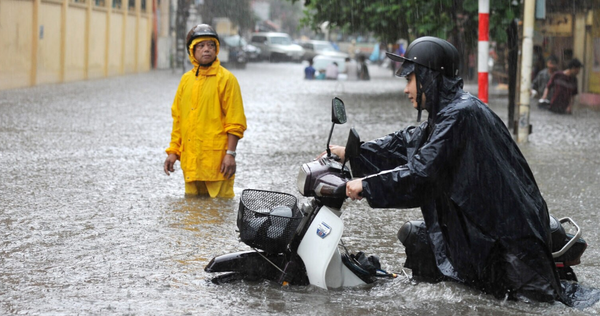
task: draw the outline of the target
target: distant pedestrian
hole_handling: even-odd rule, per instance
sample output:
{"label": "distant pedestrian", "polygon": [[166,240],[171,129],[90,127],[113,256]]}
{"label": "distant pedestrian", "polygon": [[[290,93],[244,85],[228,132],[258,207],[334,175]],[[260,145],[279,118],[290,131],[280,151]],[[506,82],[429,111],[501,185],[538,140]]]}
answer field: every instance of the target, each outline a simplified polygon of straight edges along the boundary
{"label": "distant pedestrian", "polygon": [[474,53],[470,53],[468,57],[468,80],[470,81],[475,79],[475,75],[477,67],[477,58],[478,56]]}
{"label": "distant pedestrian", "polygon": [[355,81],[358,80],[358,68],[356,62],[348,57],[346,57],[345,62],[345,72],[347,75],[347,80],[351,81]]}
{"label": "distant pedestrian", "polygon": [[[558,69],[558,59],[552,55],[546,61],[546,68],[540,71],[535,78],[532,83],[532,96],[535,97],[539,95],[543,95],[545,89],[552,76]],[[545,102],[539,102],[538,105],[541,108],[548,108],[549,103]],[[541,100],[552,99],[553,89],[549,89],[547,96],[548,97]]]}
{"label": "distant pedestrian", "polygon": [[304,69],[305,79],[310,80],[316,79],[315,78],[315,74],[316,70],[313,66],[313,61],[311,58],[309,61],[309,65]]}
{"label": "distant pedestrian", "polygon": [[358,73],[359,80],[370,80],[370,77],[367,64],[366,63],[366,59],[364,55],[360,55],[359,58],[359,75]]}
{"label": "distant pedestrian", "polygon": [[324,69],[319,69],[316,73],[315,79],[318,80],[324,80],[326,79],[325,74],[326,70]]}
{"label": "distant pedestrian", "polygon": [[568,68],[561,72],[557,72],[552,76],[545,89],[542,99],[548,99],[549,91],[554,88],[549,108],[552,112],[563,114],[572,114],[572,106],[574,102],[574,98],[578,93],[578,82],[576,76],[578,75],[583,64],[578,59],[574,58],[568,63],[567,67]]}
{"label": "distant pedestrian", "polygon": [[236,148],[246,129],[246,118],[244,112],[241,92],[237,79],[228,70],[221,66],[217,55],[219,51],[219,37],[212,27],[206,24],[201,24],[192,28],[188,34],[186,42],[190,60],[195,67],[183,75],[179,84],[171,110],[173,121],[170,144],[166,151],[168,155],[164,163],[164,171],[168,176],[174,169],[175,161],[180,160],[185,182],[185,193],[191,195],[208,195],[212,197],[233,197],[234,176],[236,172]]}
{"label": "distant pedestrian", "polygon": [[337,80],[338,78],[339,71],[337,62],[334,62],[330,64],[326,67],[325,76],[325,78],[329,80]]}

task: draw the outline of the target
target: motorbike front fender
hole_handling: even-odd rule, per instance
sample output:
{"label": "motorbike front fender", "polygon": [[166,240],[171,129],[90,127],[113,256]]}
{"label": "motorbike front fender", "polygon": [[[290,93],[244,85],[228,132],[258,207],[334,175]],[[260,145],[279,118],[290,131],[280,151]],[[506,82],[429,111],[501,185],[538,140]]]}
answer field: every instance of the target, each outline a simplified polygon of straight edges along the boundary
{"label": "motorbike front fender", "polygon": [[[218,272],[235,272],[248,277],[272,280],[277,280],[282,273],[278,270],[283,268],[285,262],[285,258],[283,254],[268,254],[261,252],[260,254],[255,251],[246,251],[222,255],[213,258],[207,265],[204,270],[211,273]],[[271,263],[266,260],[267,258]]]}

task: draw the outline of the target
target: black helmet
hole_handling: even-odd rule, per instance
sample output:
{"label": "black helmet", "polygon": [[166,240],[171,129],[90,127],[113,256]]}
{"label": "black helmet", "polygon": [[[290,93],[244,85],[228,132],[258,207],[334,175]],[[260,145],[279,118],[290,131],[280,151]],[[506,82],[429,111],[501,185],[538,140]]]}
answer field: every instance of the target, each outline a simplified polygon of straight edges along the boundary
{"label": "black helmet", "polygon": [[[459,75],[460,59],[458,50],[450,43],[442,39],[429,36],[425,36],[414,40],[408,47],[403,57],[386,51],[387,57],[398,62],[403,62],[403,64],[395,75],[400,77],[404,77],[414,71],[413,63],[420,65],[441,73],[447,77],[453,78]],[[404,63],[406,61],[410,61],[412,63]]]}
{"label": "black helmet", "polygon": [[186,46],[188,50],[193,40],[199,37],[210,37],[215,38],[219,45],[220,43],[219,38],[217,33],[216,32],[210,25],[206,24],[199,24],[192,28],[188,33],[186,39]]}

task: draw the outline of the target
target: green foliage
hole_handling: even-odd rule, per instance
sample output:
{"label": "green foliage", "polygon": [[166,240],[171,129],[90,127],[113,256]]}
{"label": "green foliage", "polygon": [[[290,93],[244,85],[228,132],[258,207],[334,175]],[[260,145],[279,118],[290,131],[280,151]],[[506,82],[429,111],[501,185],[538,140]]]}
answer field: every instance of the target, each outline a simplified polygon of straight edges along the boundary
{"label": "green foliage", "polygon": [[[478,25],[478,0],[332,0],[305,0],[305,9],[301,24],[318,31],[320,25],[327,20],[331,27],[336,27],[352,33],[371,32],[381,41],[391,43],[400,38],[411,40],[419,36],[430,35],[446,38],[453,36],[460,38],[469,47],[476,45]],[[491,0],[490,7],[490,37],[494,40],[501,43],[506,41],[506,28],[512,20],[518,16],[518,7],[513,7],[510,0]],[[288,0],[294,3],[300,0]]]}
{"label": "green foliage", "polygon": [[219,0],[204,0],[204,5],[202,5],[200,12],[202,16],[202,20],[209,24],[213,24],[212,17],[228,17],[232,22],[243,30],[252,29],[254,25],[255,18],[251,9],[249,0],[229,0],[225,1]]}
{"label": "green foliage", "polygon": [[300,27],[299,22],[301,18],[303,13],[302,8],[299,3],[292,3],[288,1],[273,0],[269,0],[271,8],[270,13],[270,20],[277,20],[281,21],[281,30],[293,36],[297,33]]}
{"label": "green foliage", "polygon": [[408,34],[406,31],[408,29],[406,20],[402,18],[403,3],[394,1],[329,0],[314,0],[305,2],[305,7],[304,16],[300,22],[318,32],[320,23],[328,21],[331,27],[336,27],[352,33],[367,32],[372,32],[383,40],[388,40],[392,41]]}
{"label": "green foliage", "polygon": [[[506,43],[507,39],[507,35],[506,30],[508,26],[514,19],[519,18],[519,7],[510,5],[512,1],[504,0],[490,0],[490,38],[500,43]],[[502,26],[500,27],[491,27],[492,26]]]}

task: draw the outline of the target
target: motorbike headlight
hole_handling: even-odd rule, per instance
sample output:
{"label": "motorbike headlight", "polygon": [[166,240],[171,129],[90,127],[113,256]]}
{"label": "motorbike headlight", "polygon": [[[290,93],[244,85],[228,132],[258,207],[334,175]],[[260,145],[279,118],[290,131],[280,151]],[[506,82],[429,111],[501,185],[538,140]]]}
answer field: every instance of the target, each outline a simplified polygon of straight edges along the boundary
{"label": "motorbike headlight", "polygon": [[302,165],[302,166],[299,171],[297,179],[297,187],[300,193],[304,196],[309,192],[309,189],[305,187],[308,185],[307,180],[309,176],[310,172],[310,171],[306,165]]}

